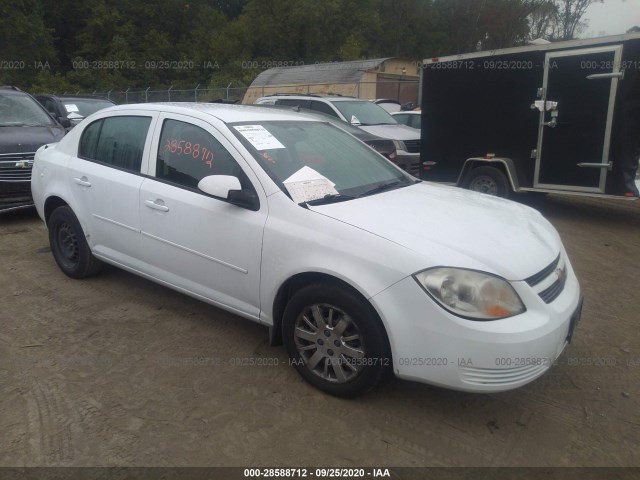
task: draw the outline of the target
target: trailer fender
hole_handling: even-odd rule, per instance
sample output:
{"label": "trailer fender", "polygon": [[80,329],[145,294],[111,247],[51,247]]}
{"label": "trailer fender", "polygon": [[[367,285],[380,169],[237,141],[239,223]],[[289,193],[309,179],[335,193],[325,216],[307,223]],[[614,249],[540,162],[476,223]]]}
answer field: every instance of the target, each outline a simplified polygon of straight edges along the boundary
{"label": "trailer fender", "polygon": [[460,187],[464,186],[465,180],[467,175],[471,170],[480,166],[490,166],[502,170],[506,175],[513,192],[519,192],[519,186],[516,168],[511,158],[495,157],[491,158],[479,157],[473,157],[466,160],[462,168],[459,176],[457,180],[456,185]]}

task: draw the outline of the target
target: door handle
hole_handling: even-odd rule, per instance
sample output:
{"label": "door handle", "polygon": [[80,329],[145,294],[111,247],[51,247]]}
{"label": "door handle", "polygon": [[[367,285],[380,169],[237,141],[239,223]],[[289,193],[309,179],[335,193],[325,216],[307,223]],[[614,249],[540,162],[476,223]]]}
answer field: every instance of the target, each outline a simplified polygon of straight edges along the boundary
{"label": "door handle", "polygon": [[620,79],[624,79],[624,70],[623,70],[619,72],[605,73],[599,74],[593,74],[586,77],[588,80],[607,79],[617,78]]}
{"label": "door handle", "polygon": [[[159,199],[155,201],[151,200],[147,200],[145,201],[145,205],[150,208],[153,209],[165,212],[169,211],[169,207],[166,206],[162,200]],[[158,203],[158,202],[162,202],[163,203]]]}
{"label": "door handle", "polygon": [[86,176],[82,176],[81,178],[75,177],[73,179],[76,184],[86,187],[91,187],[91,183],[88,180]]}
{"label": "door handle", "polygon": [[594,168],[598,168],[602,169],[607,168],[610,172],[612,169],[612,162],[604,163],[596,163],[582,162],[577,164],[578,167]]}

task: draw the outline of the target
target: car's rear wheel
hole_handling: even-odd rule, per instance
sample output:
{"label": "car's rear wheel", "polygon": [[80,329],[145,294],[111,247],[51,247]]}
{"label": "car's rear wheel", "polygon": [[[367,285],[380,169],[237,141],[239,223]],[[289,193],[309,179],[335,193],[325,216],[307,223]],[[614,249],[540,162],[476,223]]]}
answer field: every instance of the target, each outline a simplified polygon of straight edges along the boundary
{"label": "car's rear wheel", "polygon": [[375,386],[391,363],[385,332],[380,320],[370,306],[356,294],[338,286],[322,284],[314,284],[301,289],[290,300],[284,312],[283,325],[284,342],[291,361],[303,378],[316,387],[332,395],[344,397],[353,397],[364,393]]}
{"label": "car's rear wheel", "polygon": [[52,252],[55,260],[61,270],[69,277],[78,279],[96,274],[104,264],[93,256],[87,242],[83,231],[77,218],[69,206],[60,206],[53,211],[48,221],[49,239]]}

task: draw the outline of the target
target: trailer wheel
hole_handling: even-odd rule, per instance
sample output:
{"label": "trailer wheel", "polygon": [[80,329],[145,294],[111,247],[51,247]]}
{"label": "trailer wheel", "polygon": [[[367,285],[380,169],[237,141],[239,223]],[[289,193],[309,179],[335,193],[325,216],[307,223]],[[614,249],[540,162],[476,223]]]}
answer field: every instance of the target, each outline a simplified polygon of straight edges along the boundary
{"label": "trailer wheel", "polygon": [[465,187],[470,190],[504,198],[508,197],[510,190],[509,183],[504,173],[500,170],[494,167],[488,166],[482,166],[473,169],[468,174],[466,178]]}

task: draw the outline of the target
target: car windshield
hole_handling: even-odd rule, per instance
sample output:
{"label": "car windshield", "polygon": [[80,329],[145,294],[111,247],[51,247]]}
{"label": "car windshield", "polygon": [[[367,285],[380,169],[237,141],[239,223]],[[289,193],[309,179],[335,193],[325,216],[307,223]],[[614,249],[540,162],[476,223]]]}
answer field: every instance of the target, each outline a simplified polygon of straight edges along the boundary
{"label": "car windshield", "polygon": [[0,126],[36,126],[45,125],[47,126],[55,124],[53,120],[40,106],[37,102],[27,95],[4,94],[0,93]]}
{"label": "car windshield", "polygon": [[253,155],[259,164],[282,189],[296,200],[287,184],[292,181],[292,177],[300,179],[305,175],[309,178],[317,178],[326,179],[332,185],[330,194],[326,195],[327,200],[347,200],[409,185],[417,180],[408,176],[383,157],[355,138],[329,123],[310,121],[262,121],[236,123],[231,125],[231,130]]}
{"label": "car windshield", "polygon": [[82,117],[86,117],[91,114],[108,107],[115,106],[112,102],[106,100],[98,99],[67,98],[60,98],[61,101],[68,113],[75,113],[81,115]]}
{"label": "car windshield", "polygon": [[366,101],[334,101],[333,104],[351,124],[359,124],[365,126],[393,124],[397,124],[396,120],[385,110],[376,104]]}

